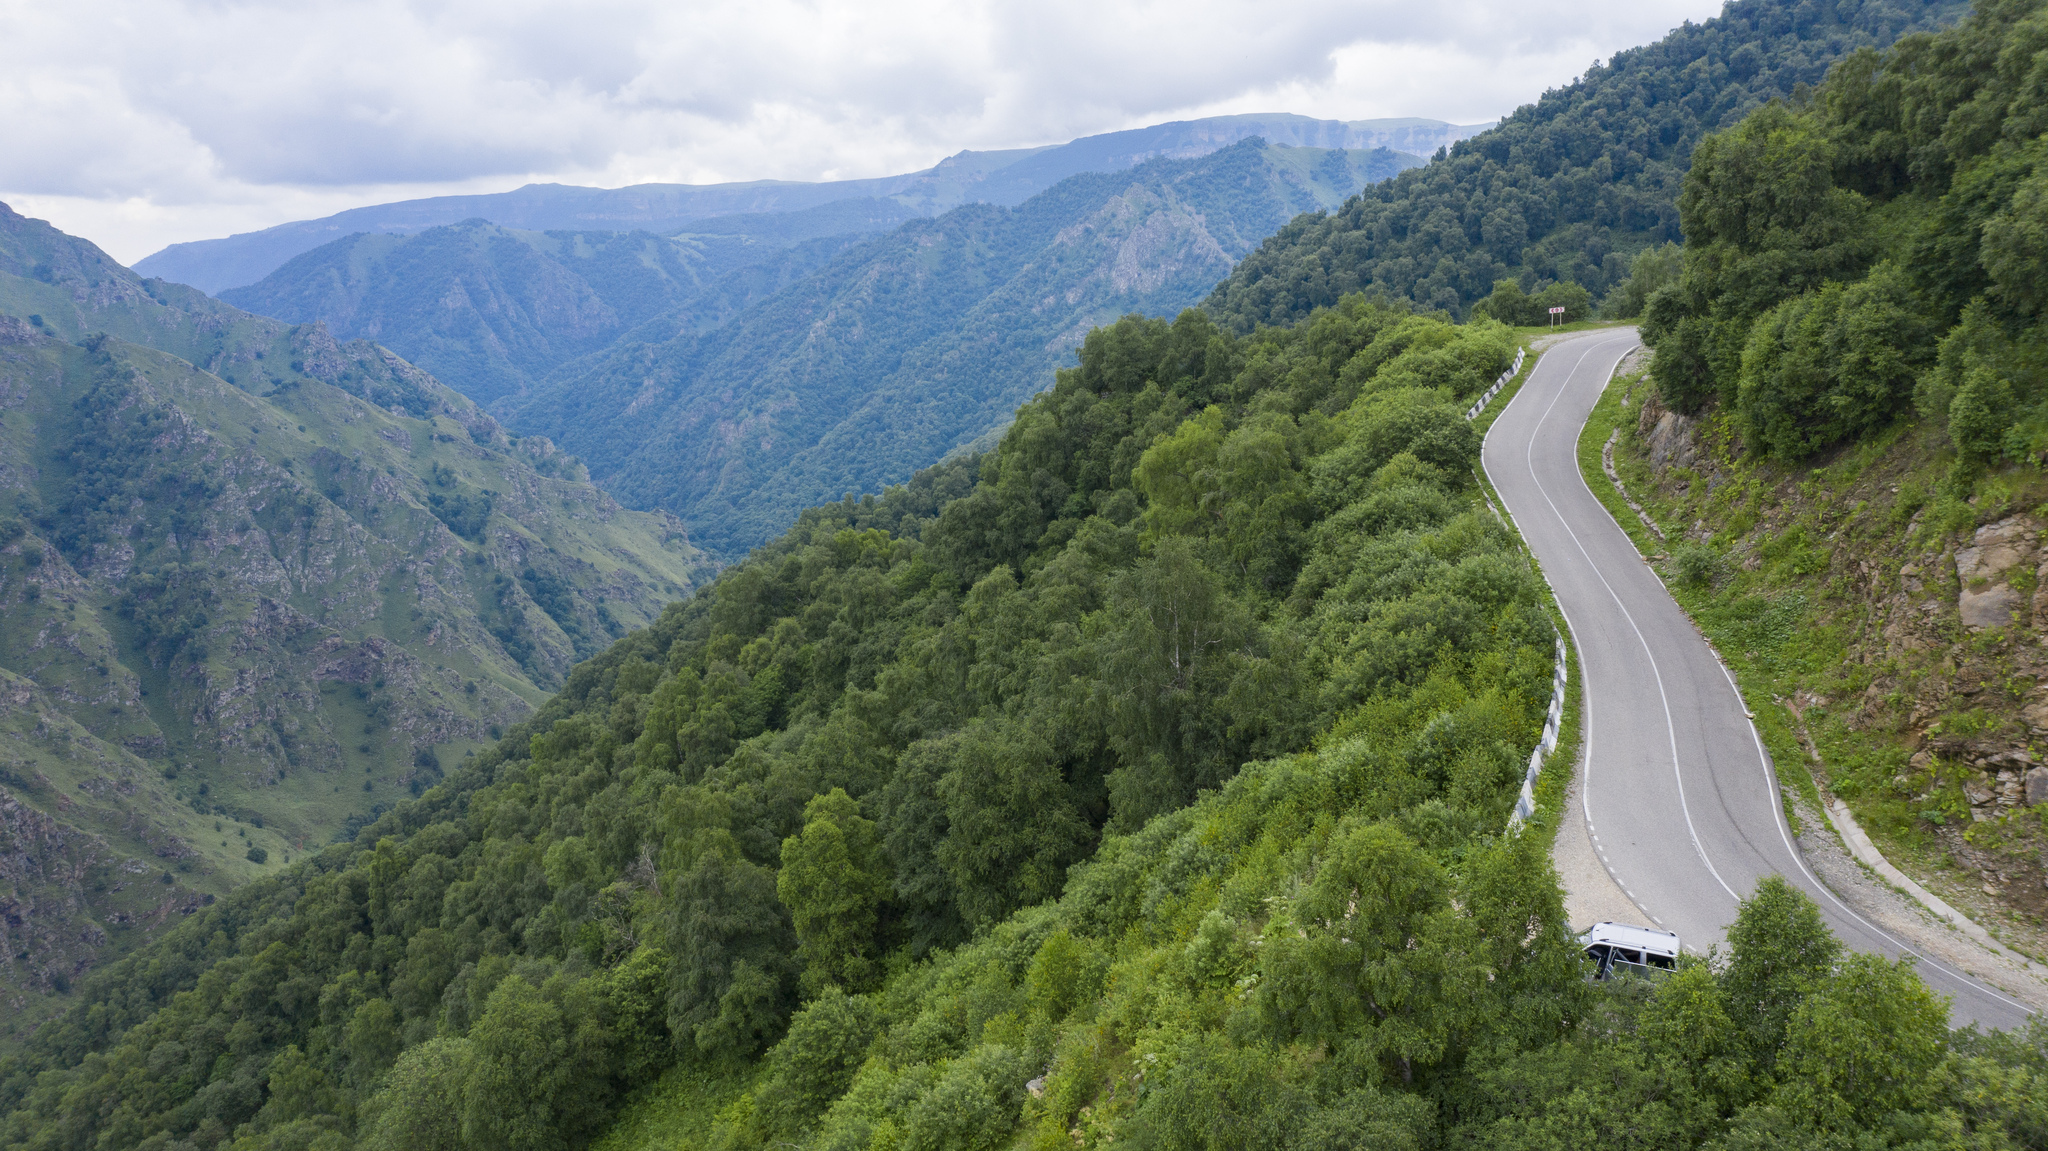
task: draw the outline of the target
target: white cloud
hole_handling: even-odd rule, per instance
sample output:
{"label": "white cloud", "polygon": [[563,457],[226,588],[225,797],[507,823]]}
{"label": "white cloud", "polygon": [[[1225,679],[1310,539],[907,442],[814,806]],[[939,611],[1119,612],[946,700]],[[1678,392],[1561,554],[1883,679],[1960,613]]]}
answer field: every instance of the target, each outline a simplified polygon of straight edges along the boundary
{"label": "white cloud", "polygon": [[1468,123],[1496,118],[1610,54],[1719,11],[1709,0],[1642,1],[1302,0],[1284,5],[1236,0],[912,0],[860,4],[821,0],[592,0],[574,5],[518,0],[66,0],[0,0],[0,198],[98,241],[132,261],[168,242],[248,230],[384,199],[509,188],[532,179],[584,183],[846,178],[916,169],[962,148],[1014,147],[1221,111],[1288,111],[1334,119],[1413,114]]}

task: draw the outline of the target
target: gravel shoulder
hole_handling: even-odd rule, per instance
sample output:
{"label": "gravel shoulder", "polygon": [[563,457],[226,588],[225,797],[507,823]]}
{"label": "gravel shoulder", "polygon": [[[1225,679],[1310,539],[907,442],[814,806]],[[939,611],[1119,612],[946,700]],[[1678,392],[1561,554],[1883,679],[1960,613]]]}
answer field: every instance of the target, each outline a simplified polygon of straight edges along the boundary
{"label": "gravel shoulder", "polygon": [[1574,773],[1552,852],[1552,860],[1564,888],[1567,917],[1576,932],[1603,921],[1648,925],[1651,920],[1627,895],[1597,855],[1586,826],[1581,798],[1582,781],[1575,758],[1572,763]]}
{"label": "gravel shoulder", "polygon": [[2048,1010],[2048,969],[2000,946],[1985,946],[1879,877],[1852,856],[1828,822],[1803,797],[1792,796],[1800,827],[1798,845],[1809,866],[1825,885],[1860,916],[1921,955],[1979,979],[2033,1010]]}

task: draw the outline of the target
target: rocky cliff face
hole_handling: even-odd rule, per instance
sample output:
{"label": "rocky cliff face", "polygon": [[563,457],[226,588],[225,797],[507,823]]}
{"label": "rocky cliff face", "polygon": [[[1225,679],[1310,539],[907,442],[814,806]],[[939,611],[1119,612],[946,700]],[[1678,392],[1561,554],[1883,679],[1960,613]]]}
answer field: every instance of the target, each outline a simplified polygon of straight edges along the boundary
{"label": "rocky cliff face", "polygon": [[473,404],[380,346],[259,318],[127,273],[86,244],[0,209],[0,937],[0,989],[29,1021],[83,969],[146,936],[154,924],[327,841],[338,831],[434,784],[446,767],[529,712],[579,661],[688,593],[704,564],[672,516],[622,510],[546,439],[512,437]]}

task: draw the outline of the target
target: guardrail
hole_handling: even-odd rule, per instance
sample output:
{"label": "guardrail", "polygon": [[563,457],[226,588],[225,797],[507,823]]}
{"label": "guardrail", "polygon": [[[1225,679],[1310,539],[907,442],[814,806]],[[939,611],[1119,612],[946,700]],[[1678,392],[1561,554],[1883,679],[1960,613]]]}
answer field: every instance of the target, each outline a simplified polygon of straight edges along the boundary
{"label": "guardrail", "polygon": [[1556,655],[1552,693],[1542,734],[1538,744],[1532,752],[1517,802],[1509,821],[1511,830],[1533,814],[1535,805],[1534,788],[1546,756],[1556,748],[1560,732],[1567,680],[1567,653],[1561,634],[1556,639]]}
{"label": "guardrail", "polygon": [[[1556,656],[1553,680],[1553,690],[1542,734],[1537,746],[1532,752],[1517,802],[1509,821],[1510,829],[1521,825],[1535,810],[1534,790],[1544,759],[1556,746],[1559,737],[1567,676],[1567,653],[1560,634],[1556,641]],[[1465,414],[1467,421],[1475,419],[1499,393],[1520,372],[1527,349],[1518,349],[1514,362],[1477,400]]]}
{"label": "guardrail", "polygon": [[1519,349],[1511,367],[1504,372],[1475,403],[1464,415],[1469,422],[1481,414],[1490,402],[1520,370],[1527,349]]}

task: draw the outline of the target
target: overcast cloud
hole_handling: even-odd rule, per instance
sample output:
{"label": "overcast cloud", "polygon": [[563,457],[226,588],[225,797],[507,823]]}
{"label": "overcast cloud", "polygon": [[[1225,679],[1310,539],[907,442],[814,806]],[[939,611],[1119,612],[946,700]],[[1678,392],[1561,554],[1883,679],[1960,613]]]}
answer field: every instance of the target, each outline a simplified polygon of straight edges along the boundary
{"label": "overcast cloud", "polygon": [[1495,119],[1613,53],[1719,11],[1710,0],[1354,0],[1117,2],[1113,0],[902,0],[890,3],[778,0],[589,0],[573,5],[515,0],[63,0],[0,0],[0,198],[133,261],[171,242],[247,231],[362,204],[452,192],[502,191],[533,180],[613,186],[637,182],[852,178],[921,169],[958,150],[1025,146],[1205,114],[1282,111],[1335,119],[1414,115],[1465,123]]}

